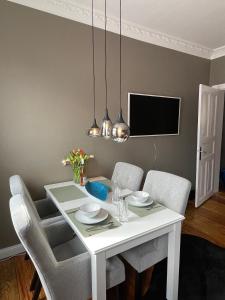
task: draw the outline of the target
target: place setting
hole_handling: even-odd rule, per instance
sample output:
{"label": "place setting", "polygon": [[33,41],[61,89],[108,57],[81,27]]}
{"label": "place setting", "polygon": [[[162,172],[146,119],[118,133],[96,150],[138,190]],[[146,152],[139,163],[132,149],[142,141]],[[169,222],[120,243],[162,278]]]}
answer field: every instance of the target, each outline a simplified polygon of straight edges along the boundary
{"label": "place setting", "polygon": [[151,214],[161,210],[165,208],[160,204],[156,202],[153,201],[153,200],[147,192],[143,191],[136,191],[126,197],[126,200],[128,204],[128,209],[139,216],[139,217],[143,217]]}
{"label": "place setting", "polygon": [[112,217],[108,211],[102,208],[100,204],[96,203],[86,203],[75,209],[73,209],[66,211],[66,212],[70,219],[76,226],[82,234],[82,235],[86,237],[94,235],[101,232],[119,227],[121,224],[116,219]]}

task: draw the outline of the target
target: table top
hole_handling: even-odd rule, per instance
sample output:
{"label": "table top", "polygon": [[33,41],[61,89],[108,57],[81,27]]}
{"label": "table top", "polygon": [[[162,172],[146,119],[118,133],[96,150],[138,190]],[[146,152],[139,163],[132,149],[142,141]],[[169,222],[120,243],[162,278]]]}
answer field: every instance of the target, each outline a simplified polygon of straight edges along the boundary
{"label": "table top", "polygon": [[[95,202],[100,204],[103,209],[106,209],[114,218],[116,215],[116,207],[110,202],[112,200],[102,201],[89,194],[84,187],[76,184],[72,181],[58,183],[43,186],[47,193],[52,199],[66,220],[82,241],[89,252],[94,254],[114,247],[136,238],[143,236],[159,229],[161,229],[181,221],[185,218],[183,216],[167,208],[156,212],[144,217],[140,217],[130,211],[128,213],[128,222],[124,223],[119,227],[102,232],[89,237],[85,237],[80,233],[78,229],[66,214],[66,211],[76,208],[85,203]],[[87,196],[79,199],[62,202],[58,201],[51,191],[51,189],[60,187],[71,186],[71,184],[75,186]]]}

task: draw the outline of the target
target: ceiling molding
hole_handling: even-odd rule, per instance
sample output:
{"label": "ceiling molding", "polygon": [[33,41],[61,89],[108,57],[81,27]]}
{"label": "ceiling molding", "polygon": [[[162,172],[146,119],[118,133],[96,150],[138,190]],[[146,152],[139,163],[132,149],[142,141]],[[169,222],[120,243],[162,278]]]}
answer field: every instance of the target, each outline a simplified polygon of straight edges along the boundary
{"label": "ceiling molding", "polygon": [[225,46],[224,46],[217,48],[213,50],[213,52],[211,56],[211,59],[215,59],[220,57],[225,56]]}
{"label": "ceiling molding", "polygon": [[[185,53],[208,59],[213,59],[225,55],[225,46],[215,49],[211,49],[201,45],[172,36],[141,26],[140,25],[123,20],[122,29],[122,35],[139,40],[156,45],[164,47]],[[10,0],[9,1],[23,5],[69,19],[86,24],[91,25],[91,12],[89,8],[80,5],[73,0]],[[108,17],[108,25],[107,30],[115,33],[119,33],[119,19],[112,17]],[[104,15],[101,11],[95,10],[94,19],[95,26],[104,30]]]}

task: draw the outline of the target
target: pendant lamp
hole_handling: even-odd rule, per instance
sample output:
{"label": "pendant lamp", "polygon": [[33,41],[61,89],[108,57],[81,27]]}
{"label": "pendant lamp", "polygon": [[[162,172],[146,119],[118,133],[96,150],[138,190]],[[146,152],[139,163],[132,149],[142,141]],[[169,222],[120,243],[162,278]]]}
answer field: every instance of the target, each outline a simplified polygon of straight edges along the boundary
{"label": "pendant lamp", "polygon": [[121,103],[122,93],[121,83],[122,79],[121,77],[122,72],[121,65],[122,49],[121,44],[122,40],[121,27],[121,10],[122,12],[121,0],[120,1],[120,102],[119,100],[120,105],[120,109],[117,120],[116,121],[113,126],[112,131],[112,137],[113,141],[120,143],[127,141],[130,135],[130,129],[128,125],[125,122],[122,115],[122,107]]}
{"label": "pendant lamp", "polygon": [[91,137],[99,137],[101,133],[96,121],[95,110],[95,101],[96,97],[95,86],[95,52],[94,35],[94,0],[92,0],[92,57],[93,63],[92,61],[93,67],[93,110],[94,118],[93,123],[91,127],[88,131],[88,136]]}
{"label": "pendant lamp", "polygon": [[112,127],[112,123],[109,117],[108,113],[108,109],[107,105],[108,101],[107,81],[107,42],[106,37],[107,33],[106,28],[107,30],[107,19],[106,8],[107,10],[106,4],[106,0],[105,1],[105,82],[106,100],[105,115],[103,119],[102,125],[101,128],[101,136],[106,139],[112,138],[111,137]]}

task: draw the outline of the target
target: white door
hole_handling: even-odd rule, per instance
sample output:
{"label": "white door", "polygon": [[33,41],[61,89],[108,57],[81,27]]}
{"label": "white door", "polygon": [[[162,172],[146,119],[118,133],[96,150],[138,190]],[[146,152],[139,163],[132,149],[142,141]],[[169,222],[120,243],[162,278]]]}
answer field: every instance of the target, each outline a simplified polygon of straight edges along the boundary
{"label": "white door", "polygon": [[195,206],[198,207],[206,200],[211,197],[214,193],[218,191],[219,187],[220,159],[222,134],[223,118],[224,92],[204,85],[200,85],[199,92],[198,120],[197,139],[197,152],[196,175],[196,187]]}

